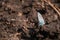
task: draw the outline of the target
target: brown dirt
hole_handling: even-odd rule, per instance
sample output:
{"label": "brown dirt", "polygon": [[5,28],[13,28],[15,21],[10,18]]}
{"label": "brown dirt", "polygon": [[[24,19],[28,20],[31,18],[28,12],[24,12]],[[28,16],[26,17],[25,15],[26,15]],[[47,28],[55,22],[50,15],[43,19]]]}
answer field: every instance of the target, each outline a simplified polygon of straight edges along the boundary
{"label": "brown dirt", "polygon": [[[39,2],[36,0],[0,0],[0,40],[60,40],[60,18],[57,13],[51,6],[46,3],[43,5],[45,7],[42,7],[42,4],[39,0]],[[46,24],[42,27],[38,26],[37,12],[40,12],[42,15],[44,19]],[[59,0],[54,1],[56,0],[49,0],[58,7],[60,8],[60,4]]]}

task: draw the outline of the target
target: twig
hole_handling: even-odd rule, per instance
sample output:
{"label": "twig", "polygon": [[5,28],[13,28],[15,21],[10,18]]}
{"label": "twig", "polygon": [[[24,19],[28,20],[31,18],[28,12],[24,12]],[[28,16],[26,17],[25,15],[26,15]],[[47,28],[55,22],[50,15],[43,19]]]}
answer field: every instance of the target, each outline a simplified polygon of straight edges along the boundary
{"label": "twig", "polygon": [[60,12],[60,9],[56,6],[55,6],[59,12]]}
{"label": "twig", "polygon": [[60,17],[60,13],[52,3],[46,0],[43,0],[50,5],[58,14]]}

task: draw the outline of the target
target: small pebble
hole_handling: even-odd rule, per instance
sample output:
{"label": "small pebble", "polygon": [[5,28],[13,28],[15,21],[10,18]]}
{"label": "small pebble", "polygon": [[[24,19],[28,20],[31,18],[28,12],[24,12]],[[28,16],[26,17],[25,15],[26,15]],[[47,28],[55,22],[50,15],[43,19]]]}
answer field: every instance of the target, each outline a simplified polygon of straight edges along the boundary
{"label": "small pebble", "polygon": [[58,17],[55,13],[54,18],[55,21],[56,19],[57,21]]}
{"label": "small pebble", "polygon": [[41,14],[38,12],[38,16],[39,26],[43,26],[45,23],[45,22]]}
{"label": "small pebble", "polygon": [[22,16],[22,13],[18,12],[18,16]]}
{"label": "small pebble", "polygon": [[10,19],[13,21],[15,21],[15,19]]}

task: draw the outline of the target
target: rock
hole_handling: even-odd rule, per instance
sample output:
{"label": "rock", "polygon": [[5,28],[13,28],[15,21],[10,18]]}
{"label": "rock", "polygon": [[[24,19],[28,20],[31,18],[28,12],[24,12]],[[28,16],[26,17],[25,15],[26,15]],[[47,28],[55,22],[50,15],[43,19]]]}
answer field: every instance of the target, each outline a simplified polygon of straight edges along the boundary
{"label": "rock", "polygon": [[37,13],[38,15],[39,26],[43,26],[45,23],[43,18],[41,14],[39,12]]}

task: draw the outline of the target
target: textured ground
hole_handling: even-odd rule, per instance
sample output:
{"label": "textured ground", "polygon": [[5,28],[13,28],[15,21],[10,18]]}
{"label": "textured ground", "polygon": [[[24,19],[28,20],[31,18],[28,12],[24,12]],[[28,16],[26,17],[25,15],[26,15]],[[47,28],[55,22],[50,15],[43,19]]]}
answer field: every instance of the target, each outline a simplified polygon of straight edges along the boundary
{"label": "textured ground", "polygon": [[[55,10],[50,6],[46,3],[45,3],[43,8],[42,5],[42,4],[39,0],[39,2],[36,0],[31,1],[33,0],[0,0],[0,40],[60,40],[60,18]],[[38,26],[38,23],[37,12],[40,12],[42,15],[44,19],[46,24],[42,27]],[[60,4],[59,0],[54,1],[56,0],[52,0],[51,2],[60,8]]]}

